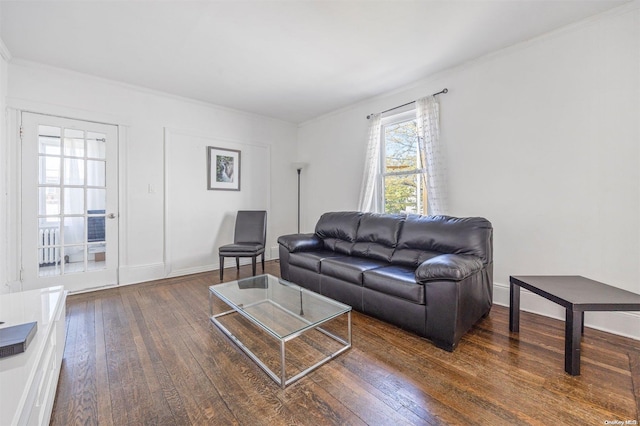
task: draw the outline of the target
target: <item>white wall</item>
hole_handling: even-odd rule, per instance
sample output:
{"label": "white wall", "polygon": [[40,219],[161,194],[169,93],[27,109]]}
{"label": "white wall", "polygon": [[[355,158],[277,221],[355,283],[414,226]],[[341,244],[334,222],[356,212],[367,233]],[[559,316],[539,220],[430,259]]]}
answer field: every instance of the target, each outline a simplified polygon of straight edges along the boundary
{"label": "white wall", "polygon": [[[458,216],[485,216],[494,224],[495,272],[495,302],[508,305],[509,274],[578,274],[640,293],[640,17],[638,1],[618,9],[433,76],[400,90],[304,123],[299,130],[299,159],[310,163],[304,183],[304,228],[309,231],[324,211],[356,209],[367,135],[367,114],[399,105],[447,87],[450,93],[441,96],[441,135],[448,149],[451,214]],[[640,339],[640,316],[636,313],[587,313],[586,324]],[[529,293],[523,296],[522,308],[563,318],[563,312],[555,305]]]}
{"label": "white wall", "polygon": [[[203,268],[218,263],[217,251],[212,248],[232,242],[236,212],[222,206],[241,205],[243,209],[253,210],[270,209],[270,145],[249,144],[239,141],[213,138],[209,135],[197,135],[168,128],[165,140],[167,186],[165,194],[167,202],[165,219],[168,223],[166,230],[168,268],[167,272],[171,275],[200,272]],[[184,167],[199,159],[204,162],[207,146],[222,147],[240,151],[240,161],[242,172],[240,183],[240,191],[208,191],[206,186],[207,178],[206,167]],[[219,224],[219,228],[212,232],[203,232],[213,224]],[[235,263],[232,259],[227,261],[227,268]],[[294,178],[293,169],[288,178]],[[277,236],[271,235],[272,242]],[[184,188],[193,188],[185,192]],[[268,221],[273,219],[268,215]]]}
{"label": "white wall", "polygon": [[[120,147],[120,266],[120,283],[125,284],[217,268],[217,246],[232,241],[235,210],[243,209],[269,209],[267,247],[275,246],[278,235],[295,232],[295,172],[290,165],[295,152],[297,127],[289,123],[149,91],[89,76],[12,59],[9,68],[8,106],[13,108],[117,124],[121,126]],[[242,175],[242,192],[206,191],[206,145],[222,146],[246,150],[247,163]],[[186,183],[180,190],[182,209],[178,212],[165,203],[165,195],[177,195],[169,189],[182,182]],[[175,238],[175,231],[184,226],[195,241]],[[266,189],[266,195],[247,197],[252,187]],[[253,173],[251,166],[267,170],[267,176]],[[12,176],[13,197],[17,196],[17,176]],[[251,159],[259,151],[269,152],[269,156]],[[17,271],[11,271],[8,280],[15,280]],[[181,153],[180,161],[176,161],[176,153]],[[272,252],[267,249],[267,259]]]}
{"label": "white wall", "polygon": [[7,123],[5,111],[6,107],[5,97],[7,92],[8,70],[8,62],[10,55],[1,39],[0,41],[0,294],[8,292],[8,287],[2,284],[7,283],[8,269],[8,250],[7,250],[9,227],[7,212],[7,199],[8,159],[9,155],[7,133]]}

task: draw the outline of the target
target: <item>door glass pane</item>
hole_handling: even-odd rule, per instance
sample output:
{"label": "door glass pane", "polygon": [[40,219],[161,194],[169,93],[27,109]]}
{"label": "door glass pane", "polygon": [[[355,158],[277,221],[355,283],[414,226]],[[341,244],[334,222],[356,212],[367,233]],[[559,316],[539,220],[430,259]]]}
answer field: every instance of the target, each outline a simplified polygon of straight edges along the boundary
{"label": "door glass pane", "polygon": [[[51,276],[57,276],[61,275],[62,271],[62,266],[60,262],[44,265],[39,265],[38,272],[39,277]],[[49,251],[58,253],[60,252],[60,248],[50,248]],[[48,249],[39,249],[40,253]]]}
{"label": "door glass pane", "polygon": [[84,185],[84,160],[80,159],[64,158],[64,185]]}
{"label": "door glass pane", "polygon": [[91,158],[100,159],[106,159],[106,135],[101,133],[87,132],[87,157]]}
{"label": "door glass pane", "polygon": [[38,246],[40,247],[45,246],[60,245],[60,217],[51,217],[47,218],[39,218],[39,235]]}
{"label": "door glass pane", "polygon": [[99,186],[104,187],[106,182],[105,165],[105,161],[99,161],[87,160],[87,185],[92,186]]}
{"label": "door glass pane", "polygon": [[84,188],[64,188],[64,215],[77,214],[84,214],[85,210],[84,205]]}
{"label": "door glass pane", "polygon": [[59,275],[61,273],[60,266],[60,255],[61,251],[60,242],[60,218],[39,218],[38,245],[38,272],[39,276]]}
{"label": "door glass pane", "polygon": [[[87,223],[88,227],[87,232],[87,242],[105,242],[105,218],[104,214],[100,216],[89,216],[87,219]],[[95,211],[91,210],[90,213]]]}
{"label": "door glass pane", "polygon": [[84,217],[64,217],[64,245],[75,244],[81,244],[86,241],[85,236],[85,221]]}
{"label": "door glass pane", "polygon": [[64,274],[76,273],[85,271],[85,246],[83,245],[81,246],[65,246],[64,249]]}
{"label": "door glass pane", "polygon": [[39,211],[38,212],[40,216],[51,215],[56,215],[60,214],[60,189],[56,187],[39,187],[39,200],[38,198]]}
{"label": "door glass pane", "polygon": [[46,126],[38,125],[38,131],[39,153],[42,154],[56,155],[60,155],[60,128],[56,127]]}
{"label": "door glass pane", "polygon": [[84,153],[85,149],[84,144],[84,139],[78,139],[64,138],[64,155],[70,157],[80,157],[80,158],[84,157]]}
{"label": "door glass pane", "polygon": [[84,139],[84,132],[83,130],[79,130],[67,128],[64,133],[65,138],[69,138]]}
{"label": "door glass pane", "polygon": [[41,154],[56,155],[60,156],[60,140],[58,137],[57,139],[53,138],[39,137],[39,150]]}
{"label": "door glass pane", "polygon": [[106,268],[106,244],[90,244],[88,251],[88,260],[87,269],[88,271],[104,269]]}
{"label": "door glass pane", "polygon": [[39,136],[43,136],[58,137],[58,139],[61,135],[61,130],[59,127],[43,125],[39,125],[38,128],[38,132]]}
{"label": "door glass pane", "polygon": [[39,183],[41,184],[58,185],[60,182],[60,165],[61,159],[60,157],[44,156],[39,156]]}
{"label": "door glass pane", "polygon": [[95,213],[104,213],[106,208],[106,189],[87,189],[87,209],[91,215],[92,211]]}

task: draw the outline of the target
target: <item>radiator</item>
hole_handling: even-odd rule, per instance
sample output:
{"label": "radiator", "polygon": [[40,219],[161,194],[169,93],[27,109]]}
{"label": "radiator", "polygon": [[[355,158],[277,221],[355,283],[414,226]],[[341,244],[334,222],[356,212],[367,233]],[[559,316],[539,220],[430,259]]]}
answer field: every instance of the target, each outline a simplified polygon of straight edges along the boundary
{"label": "radiator", "polygon": [[49,228],[39,228],[39,242],[42,247],[39,250],[39,266],[48,265],[52,265],[60,263],[60,241],[59,228],[55,227]]}

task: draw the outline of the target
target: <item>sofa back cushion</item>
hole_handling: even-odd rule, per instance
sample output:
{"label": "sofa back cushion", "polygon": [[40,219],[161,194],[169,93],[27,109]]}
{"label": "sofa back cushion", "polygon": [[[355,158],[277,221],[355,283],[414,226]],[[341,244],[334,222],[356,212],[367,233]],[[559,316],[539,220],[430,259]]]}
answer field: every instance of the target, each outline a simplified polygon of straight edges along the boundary
{"label": "sofa back cushion", "polygon": [[390,262],[397,243],[405,216],[400,215],[365,213],[360,220],[359,226],[357,230],[356,241],[352,248],[352,254],[358,256],[371,258]]}
{"label": "sofa back cushion", "polygon": [[359,212],[330,212],[322,215],[316,225],[315,232],[317,236],[323,240],[325,248],[344,254],[351,255],[351,251],[353,244],[356,240],[358,226],[363,213]]}
{"label": "sofa back cushion", "polygon": [[492,225],[487,219],[477,217],[459,218],[444,216],[429,216],[409,215],[405,220],[392,261],[405,264],[413,258],[418,259],[422,257],[416,252],[438,253],[444,253],[470,255],[479,257],[485,265],[492,262]]}
{"label": "sofa back cushion", "polygon": [[396,215],[355,212],[332,212],[323,214],[316,225],[315,233],[323,242],[324,247],[337,253],[370,258],[407,266],[416,267],[426,260],[441,254],[458,254],[478,256],[484,264],[492,263],[492,224],[485,219],[478,217],[458,218],[447,216]]}

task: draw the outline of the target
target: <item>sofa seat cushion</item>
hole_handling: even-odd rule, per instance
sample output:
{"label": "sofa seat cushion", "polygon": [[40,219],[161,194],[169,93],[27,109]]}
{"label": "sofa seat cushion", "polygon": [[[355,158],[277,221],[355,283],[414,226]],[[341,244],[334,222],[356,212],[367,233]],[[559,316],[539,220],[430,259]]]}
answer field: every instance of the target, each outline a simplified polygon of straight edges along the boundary
{"label": "sofa seat cushion", "polygon": [[322,259],[343,256],[332,251],[326,250],[321,250],[319,251],[291,253],[289,257],[289,264],[318,273],[320,273],[320,267]]}
{"label": "sofa seat cushion", "polygon": [[367,271],[363,275],[363,286],[372,290],[409,301],[418,304],[425,305],[425,290],[424,285],[415,283],[415,272],[414,268],[397,265],[394,265]]}
{"label": "sofa seat cushion", "polygon": [[326,258],[321,261],[321,271],[323,275],[327,275],[336,278],[359,285],[362,285],[362,276],[363,272],[373,269],[389,266],[389,263],[372,259],[353,256],[348,257],[342,257]]}
{"label": "sofa seat cushion", "polygon": [[264,245],[259,243],[242,243],[238,244],[229,244],[219,247],[219,254],[249,253],[253,254],[260,253],[264,250]]}

